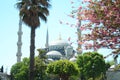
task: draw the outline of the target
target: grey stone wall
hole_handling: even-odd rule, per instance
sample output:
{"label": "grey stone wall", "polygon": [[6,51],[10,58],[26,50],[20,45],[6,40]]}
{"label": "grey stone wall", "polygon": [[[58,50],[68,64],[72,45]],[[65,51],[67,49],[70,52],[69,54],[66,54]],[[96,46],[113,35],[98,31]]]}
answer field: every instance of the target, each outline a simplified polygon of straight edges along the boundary
{"label": "grey stone wall", "polygon": [[10,80],[9,75],[5,74],[7,73],[1,73],[0,71],[0,77],[1,79],[0,80]]}
{"label": "grey stone wall", "polygon": [[106,72],[107,80],[120,80],[120,71],[108,71]]}

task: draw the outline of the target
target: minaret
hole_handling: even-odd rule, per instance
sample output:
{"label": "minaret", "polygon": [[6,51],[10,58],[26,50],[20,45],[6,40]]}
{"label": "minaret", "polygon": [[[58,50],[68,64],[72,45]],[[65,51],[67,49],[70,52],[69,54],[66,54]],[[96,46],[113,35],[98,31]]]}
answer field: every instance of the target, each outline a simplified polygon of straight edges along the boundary
{"label": "minaret", "polygon": [[48,31],[48,27],[47,29],[46,38],[46,42],[45,46],[48,50],[49,46],[49,38]]}
{"label": "minaret", "polygon": [[[77,29],[78,41],[82,42],[80,41],[82,41],[81,36],[81,29],[80,31],[81,24],[81,20],[79,20],[78,24],[79,22]],[[82,53],[81,44],[78,44],[78,49],[77,47],[78,54],[81,54]]]}
{"label": "minaret", "polygon": [[18,33],[18,37],[17,48],[18,46],[16,57],[17,55],[17,62],[21,62],[21,58],[22,54],[21,50],[22,42],[22,33],[23,35],[22,28],[22,20],[20,16],[19,27]]}

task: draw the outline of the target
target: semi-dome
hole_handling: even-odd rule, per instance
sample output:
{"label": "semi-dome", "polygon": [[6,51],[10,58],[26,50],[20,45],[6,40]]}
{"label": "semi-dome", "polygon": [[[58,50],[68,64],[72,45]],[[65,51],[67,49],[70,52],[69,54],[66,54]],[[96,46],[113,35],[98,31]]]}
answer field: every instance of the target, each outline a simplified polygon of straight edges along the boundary
{"label": "semi-dome", "polygon": [[51,51],[46,54],[48,57],[49,58],[60,58],[62,56],[60,52],[56,51]]}

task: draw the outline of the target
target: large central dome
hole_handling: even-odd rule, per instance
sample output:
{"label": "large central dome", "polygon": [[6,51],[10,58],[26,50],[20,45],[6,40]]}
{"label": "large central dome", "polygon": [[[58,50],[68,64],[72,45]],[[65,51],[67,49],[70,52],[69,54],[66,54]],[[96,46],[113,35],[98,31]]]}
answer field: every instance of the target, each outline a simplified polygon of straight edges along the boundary
{"label": "large central dome", "polygon": [[50,46],[59,45],[68,46],[69,45],[67,41],[63,40],[57,40],[52,42],[51,41]]}

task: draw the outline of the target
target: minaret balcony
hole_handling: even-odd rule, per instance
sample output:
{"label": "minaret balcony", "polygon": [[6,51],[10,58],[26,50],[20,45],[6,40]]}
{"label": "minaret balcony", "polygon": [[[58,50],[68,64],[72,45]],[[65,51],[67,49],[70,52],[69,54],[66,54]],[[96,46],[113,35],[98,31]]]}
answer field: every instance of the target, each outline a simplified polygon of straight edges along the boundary
{"label": "minaret balcony", "polygon": [[22,35],[24,33],[22,31],[18,31],[18,35]]}
{"label": "minaret balcony", "polygon": [[17,45],[20,46],[22,45],[22,42],[17,42]]}

